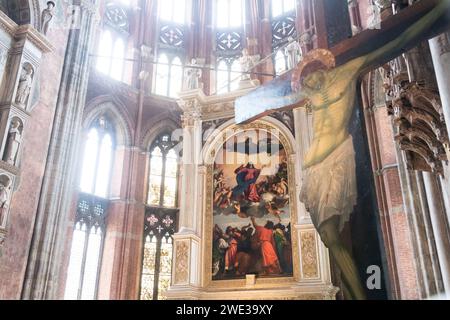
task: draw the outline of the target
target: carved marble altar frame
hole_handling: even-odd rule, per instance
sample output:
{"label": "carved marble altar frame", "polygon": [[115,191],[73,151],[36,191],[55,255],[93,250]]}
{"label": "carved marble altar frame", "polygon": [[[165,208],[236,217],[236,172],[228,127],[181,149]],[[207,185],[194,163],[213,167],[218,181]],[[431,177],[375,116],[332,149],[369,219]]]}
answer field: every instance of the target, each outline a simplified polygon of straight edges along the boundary
{"label": "carved marble altar frame", "polygon": [[[330,265],[328,251],[321,242],[303,205],[298,199],[301,186],[301,146],[287,126],[273,117],[266,117],[251,124],[237,125],[234,120],[234,99],[247,92],[243,90],[220,96],[206,96],[199,90],[181,93],[179,104],[183,111],[184,134],[183,147],[183,155],[197,159],[193,164],[183,164],[184,168],[180,176],[187,178],[181,192],[187,200],[181,205],[180,218],[181,222],[180,231],[173,236],[174,240],[172,283],[166,294],[169,299],[295,299],[301,300],[322,299],[334,299],[338,289],[331,284]],[[288,169],[293,255],[293,276],[284,278],[278,277],[256,278],[255,284],[247,284],[245,279],[212,281],[212,277],[213,183],[213,170],[217,152],[225,141],[242,132],[257,129],[275,134],[285,148],[288,158]],[[202,144],[202,122],[220,121],[218,125]],[[296,132],[296,136],[306,135],[306,132]]]}
{"label": "carved marble altar frame", "polygon": [[[222,146],[225,141],[241,133],[251,130],[263,130],[276,136],[285,149],[288,157],[288,173],[289,195],[290,199],[289,206],[292,222],[297,221],[297,201],[295,191],[296,190],[294,161],[295,154],[291,143],[281,129],[266,121],[259,121],[254,123],[241,126],[239,125],[226,123],[221,133],[212,137],[212,141],[208,141],[205,148],[206,153],[204,155],[206,171],[205,182],[205,204],[203,216],[203,259],[204,263],[203,268],[203,277],[202,282],[204,287],[209,288],[232,288],[237,289],[245,287],[245,279],[213,281],[211,269],[212,261],[212,241],[213,219],[213,178],[214,164],[217,152]],[[257,280],[257,287],[266,287],[277,286],[299,280],[300,276],[299,259],[299,251],[293,249],[292,255],[293,259],[293,277],[262,278]],[[298,232],[292,233],[292,248],[298,248]]]}

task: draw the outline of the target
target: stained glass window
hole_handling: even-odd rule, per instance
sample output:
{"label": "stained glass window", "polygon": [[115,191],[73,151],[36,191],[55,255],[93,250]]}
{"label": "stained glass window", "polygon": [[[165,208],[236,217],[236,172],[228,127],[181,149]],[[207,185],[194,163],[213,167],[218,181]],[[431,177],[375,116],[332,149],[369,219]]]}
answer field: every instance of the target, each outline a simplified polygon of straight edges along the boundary
{"label": "stained glass window", "polygon": [[157,238],[153,235],[147,235],[144,245],[143,262],[141,281],[141,300],[154,300],[155,268],[156,264],[155,263],[157,243]]}
{"label": "stained glass window", "polygon": [[148,200],[147,202],[149,205],[158,206],[160,202],[161,188],[163,172],[163,156],[160,147],[155,147],[151,154],[150,174],[149,179],[149,185]]}
{"label": "stained glass window", "polygon": [[111,170],[113,159],[113,150],[114,148],[112,136],[112,129],[104,116],[98,118],[88,132],[87,139],[84,149],[81,172],[80,185],[80,190],[85,193],[92,194],[96,196],[105,198],[108,194]]}
{"label": "stained glass window", "polygon": [[119,37],[116,41],[114,46],[112,59],[113,61],[111,65],[110,76],[114,79],[120,81],[122,80],[123,75],[124,63],[125,45],[124,41],[120,38]]}
{"label": "stained glass window", "polygon": [[178,174],[178,161],[179,155],[176,150],[177,142],[172,141],[171,135],[167,133],[163,133],[156,138],[150,148],[149,188],[148,193],[147,205],[144,224],[144,238],[143,261],[141,280],[141,292],[140,296],[141,300],[161,300],[166,298],[165,293],[170,286],[172,263],[172,236],[176,230],[176,225],[178,213],[177,204]]}
{"label": "stained glass window", "polygon": [[243,25],[244,21],[245,4],[243,0],[217,0],[216,13],[216,28],[232,28],[239,27]]}
{"label": "stained glass window", "polygon": [[173,22],[180,24],[184,24],[186,19],[185,20],[186,8],[186,0],[159,0],[159,18],[164,21],[168,21]]}
{"label": "stained glass window", "polygon": [[140,300],[162,300],[166,299],[166,292],[169,287],[171,282],[172,266],[172,236],[176,230],[178,210],[176,209],[155,208],[147,207],[145,217],[143,259],[140,296]]}
{"label": "stained glass window", "polygon": [[235,56],[233,57],[220,57],[217,67],[217,86],[216,90],[218,94],[221,94],[233,91],[238,89],[241,76],[241,65],[239,61],[240,56]]}
{"label": "stained glass window", "polygon": [[239,85],[241,70],[241,66],[238,59],[242,56],[245,21],[245,1],[239,0],[216,0],[216,39],[215,44],[216,60],[216,93],[220,94],[229,92],[237,89]]}
{"label": "stained glass window", "polygon": [[103,20],[103,29],[99,38],[97,50],[96,69],[100,72],[116,80],[121,81],[123,80],[123,71],[125,63],[126,41],[129,35],[129,22],[127,8],[128,4],[119,2],[113,1],[106,4]]}
{"label": "stained glass window", "polygon": [[78,201],[71,247],[69,264],[66,281],[65,293],[64,298],[72,300],[76,299],[89,300],[96,299],[97,293],[98,276],[103,248],[103,241],[105,232],[106,210],[108,202],[107,198],[109,191],[110,179],[114,153],[113,129],[107,119],[102,115],[95,120],[88,131],[83,154],[80,182],[80,192],[78,196]]}
{"label": "stained glass window", "polygon": [[149,178],[147,202],[148,206],[165,207],[172,208],[176,206],[176,201],[178,185],[178,156],[174,148],[178,144],[171,140],[170,134],[163,134],[154,141],[150,150],[150,159]]}
{"label": "stained glass window", "polygon": [[272,17],[274,18],[285,14],[289,12],[294,10],[296,7],[296,0],[273,0],[271,1],[272,7]]}
{"label": "stained glass window", "polygon": [[110,31],[107,30],[102,32],[99,43],[97,54],[98,54],[96,66],[97,70],[105,74],[109,74],[109,71],[111,63],[110,55],[112,51],[113,45],[112,37]]}
{"label": "stained glass window", "polygon": [[159,55],[156,70],[154,82],[154,88],[153,92],[156,94],[176,98],[179,91],[181,90],[182,86],[183,68],[181,60],[178,56],[174,56],[169,59],[169,56],[163,53]]}
{"label": "stained glass window", "polygon": [[272,38],[273,60],[276,75],[278,75],[288,70],[288,58],[285,51],[285,48],[290,41],[297,38],[296,21],[296,0],[272,0],[271,4],[272,16]]}
{"label": "stained glass window", "polygon": [[67,300],[96,300],[97,294],[98,278],[102,253],[105,228],[107,200],[88,194],[80,193],[77,206],[75,227],[73,232],[69,263],[67,274],[64,298]]}
{"label": "stained glass window", "polygon": [[158,300],[165,300],[165,293],[170,286],[172,265],[172,253],[173,249],[172,244],[172,238],[169,236],[162,238],[161,242],[160,259],[159,275],[158,284]]}

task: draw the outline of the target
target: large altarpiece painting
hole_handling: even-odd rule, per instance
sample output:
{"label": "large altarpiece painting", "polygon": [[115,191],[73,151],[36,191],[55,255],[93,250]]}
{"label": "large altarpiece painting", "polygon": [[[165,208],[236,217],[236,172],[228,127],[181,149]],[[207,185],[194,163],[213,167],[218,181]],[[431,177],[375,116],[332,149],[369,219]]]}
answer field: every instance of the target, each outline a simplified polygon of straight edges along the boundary
{"label": "large altarpiece painting", "polygon": [[226,280],[243,278],[249,274],[254,274],[260,277],[290,277],[293,273],[291,231],[291,215],[289,203],[288,158],[284,147],[275,135],[267,131],[257,129],[240,132],[227,140],[217,152],[214,166],[213,181],[212,280]]}

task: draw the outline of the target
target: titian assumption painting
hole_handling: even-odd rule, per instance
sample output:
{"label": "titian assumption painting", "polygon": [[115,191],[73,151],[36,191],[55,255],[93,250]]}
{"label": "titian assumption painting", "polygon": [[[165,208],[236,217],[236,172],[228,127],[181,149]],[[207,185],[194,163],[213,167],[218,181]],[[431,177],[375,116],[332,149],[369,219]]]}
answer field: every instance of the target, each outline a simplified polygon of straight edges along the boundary
{"label": "titian assumption painting", "polygon": [[289,201],[287,156],[284,148],[274,134],[259,130],[249,130],[234,136],[227,140],[217,154],[214,166],[213,203],[213,235],[212,272],[213,280],[221,280],[243,278],[247,274],[272,277],[292,275],[292,255]]}

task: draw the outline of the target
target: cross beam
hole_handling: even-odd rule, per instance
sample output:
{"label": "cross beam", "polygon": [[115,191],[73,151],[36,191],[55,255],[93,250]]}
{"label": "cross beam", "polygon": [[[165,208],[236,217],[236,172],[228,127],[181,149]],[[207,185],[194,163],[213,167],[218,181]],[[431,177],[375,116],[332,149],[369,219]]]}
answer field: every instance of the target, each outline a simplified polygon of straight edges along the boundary
{"label": "cross beam", "polygon": [[[395,39],[414,23],[433,9],[439,2],[448,0],[422,0],[404,9],[397,14],[388,18],[382,22],[380,29],[372,29],[366,30],[353,37],[344,40],[329,49],[334,55],[336,59],[336,66],[340,66],[353,59],[369,53],[381,47],[385,44]],[[291,85],[291,80],[293,70],[284,74],[278,78],[265,84],[236,101],[236,123],[247,123],[270,114],[277,111],[289,110],[299,106],[303,102],[297,102],[293,103],[286,99],[285,105],[276,109],[271,109],[264,105],[264,99],[277,98],[289,96],[292,92]],[[376,62],[373,66],[374,68],[388,62],[398,56],[402,53],[411,49],[416,46],[419,42],[433,37],[447,30],[450,24],[450,13],[442,17],[426,32],[419,38],[415,39],[409,43],[409,45],[392,52]]]}

